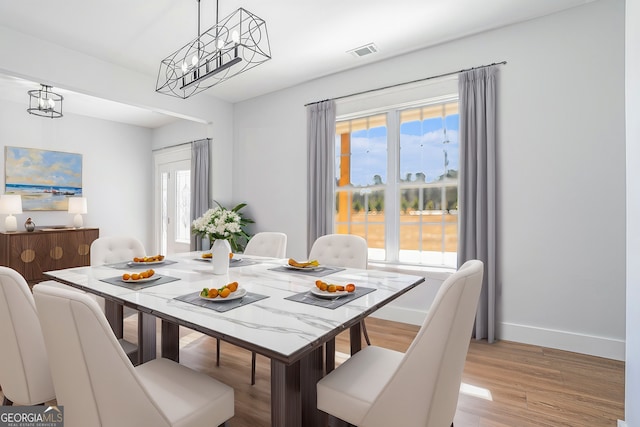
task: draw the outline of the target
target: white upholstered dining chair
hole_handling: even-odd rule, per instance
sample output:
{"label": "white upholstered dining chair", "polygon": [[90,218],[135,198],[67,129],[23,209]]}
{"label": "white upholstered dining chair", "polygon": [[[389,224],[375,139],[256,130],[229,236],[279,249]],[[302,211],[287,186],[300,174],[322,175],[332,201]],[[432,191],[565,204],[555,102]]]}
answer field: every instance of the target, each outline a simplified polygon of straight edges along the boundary
{"label": "white upholstered dining chair", "polygon": [[124,261],[130,261],[135,257],[144,257],[146,253],[143,245],[138,239],[127,236],[111,236],[109,237],[101,237],[93,241],[90,248],[90,264],[93,266],[119,262]]}
{"label": "white upholstered dining chair", "polygon": [[56,392],[57,404],[65,406],[65,426],[168,426],[197,427],[205,425],[222,425],[234,415],[234,394],[233,389],[202,373],[197,372],[167,359],[155,359],[144,364],[134,367],[118,343],[106,319],[95,301],[85,294],[47,286],[35,285],[34,297],[39,316]]}
{"label": "white upholstered dining chair", "polygon": [[[278,258],[286,258],[287,236],[285,233],[277,232],[260,232],[253,235],[248,242],[243,252],[245,255]],[[256,363],[256,353],[252,351],[251,374],[251,384],[255,385]],[[217,362],[219,365],[220,344],[220,340],[217,338]]]}
{"label": "white upholstered dining chair", "polygon": [[7,267],[0,267],[0,383],[4,397],[3,405],[10,405],[14,403],[20,405],[37,405],[55,398],[54,386],[51,378],[49,364],[38,316],[32,294],[25,279],[16,271]]}
{"label": "white upholstered dining chair", "polygon": [[285,233],[277,232],[258,232],[248,242],[243,253],[247,255],[280,258],[286,258],[287,236]]}
{"label": "white upholstered dining chair", "polygon": [[[322,265],[366,269],[368,262],[368,249],[366,240],[360,236],[347,234],[329,234],[317,238],[310,251],[309,260],[317,260]],[[370,345],[370,341],[364,320],[360,323],[366,343]]]}
{"label": "white upholstered dining chair", "polygon": [[395,425],[409,427],[415,426],[440,427],[452,425],[456,410],[461,380],[482,285],[483,265],[478,259],[467,262],[442,284],[418,333],[405,354],[376,346],[365,347],[317,383],[317,408],[356,426],[378,427]]}

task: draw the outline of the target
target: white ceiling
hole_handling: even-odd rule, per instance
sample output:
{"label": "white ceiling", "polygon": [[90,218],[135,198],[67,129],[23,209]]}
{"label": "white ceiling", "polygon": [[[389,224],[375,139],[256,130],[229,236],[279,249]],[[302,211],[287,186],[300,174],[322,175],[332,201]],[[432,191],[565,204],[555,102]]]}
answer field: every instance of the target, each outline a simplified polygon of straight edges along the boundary
{"label": "white ceiling", "polygon": [[[319,1],[301,0],[226,0],[219,3],[221,18],[241,6],[267,21],[272,60],[195,96],[213,96],[229,102],[237,102],[338,72],[465,36],[530,19],[587,3],[592,0],[325,0]],[[162,59],[197,36],[197,0],[155,0],[151,1],[105,0],[98,2],[83,0],[0,1],[0,25],[151,76],[155,79]],[[174,118],[111,102],[99,106],[94,113],[87,113],[99,99],[81,97],[78,114],[100,116],[102,111],[109,112],[107,119],[154,127],[161,126]],[[202,28],[207,28],[215,23],[215,0],[201,0]],[[352,56],[346,51],[374,42],[380,52],[361,58]],[[12,92],[7,88],[25,83],[7,78],[0,80],[1,92]],[[69,92],[65,98],[66,112],[74,112],[73,97]],[[20,88],[22,99],[28,101],[24,88]],[[122,116],[117,112],[129,108]],[[29,83],[31,90],[38,84]]]}

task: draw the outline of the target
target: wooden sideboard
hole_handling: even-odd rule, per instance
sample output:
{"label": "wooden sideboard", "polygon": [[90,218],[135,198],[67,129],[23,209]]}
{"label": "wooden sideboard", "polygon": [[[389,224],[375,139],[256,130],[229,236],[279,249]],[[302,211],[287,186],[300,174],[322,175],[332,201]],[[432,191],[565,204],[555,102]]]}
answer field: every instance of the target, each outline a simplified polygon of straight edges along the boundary
{"label": "wooden sideboard", "polygon": [[53,270],[82,266],[88,266],[90,262],[90,244],[99,237],[99,228],[64,228],[62,229],[42,229],[31,232],[22,231],[14,232],[0,232],[0,265],[9,267],[22,274],[30,285],[46,279],[42,272]]}

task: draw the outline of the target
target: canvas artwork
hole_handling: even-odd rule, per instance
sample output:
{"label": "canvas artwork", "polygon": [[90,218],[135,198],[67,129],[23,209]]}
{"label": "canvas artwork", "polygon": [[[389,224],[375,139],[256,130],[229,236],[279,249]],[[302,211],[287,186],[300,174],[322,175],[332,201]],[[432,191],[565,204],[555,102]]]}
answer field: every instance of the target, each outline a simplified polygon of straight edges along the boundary
{"label": "canvas artwork", "polygon": [[5,147],[5,194],[18,194],[22,196],[23,210],[34,211],[68,210],[68,197],[75,196],[82,196],[82,155],[78,154],[27,148],[11,147]]}

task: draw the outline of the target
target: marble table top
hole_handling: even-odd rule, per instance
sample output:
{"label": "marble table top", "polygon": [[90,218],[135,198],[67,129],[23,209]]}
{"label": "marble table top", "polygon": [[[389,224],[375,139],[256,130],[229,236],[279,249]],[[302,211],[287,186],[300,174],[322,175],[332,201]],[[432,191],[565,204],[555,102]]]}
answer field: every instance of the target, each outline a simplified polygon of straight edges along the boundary
{"label": "marble table top", "polygon": [[[323,277],[322,281],[343,285],[350,283],[375,290],[340,307],[333,309],[292,301],[285,298],[313,288],[318,278],[295,272],[273,271],[274,267],[285,265],[286,259],[249,257],[254,263],[236,268],[230,268],[227,275],[214,275],[211,264],[198,261],[199,251],[168,256],[174,263],[153,265],[156,274],[174,277],[180,280],[156,286],[133,290],[107,283],[100,279],[110,278],[131,271],[107,266],[81,267],[45,272],[47,276],[59,281],[166,319],[179,319],[181,324],[195,326],[200,331],[211,331],[218,335],[230,337],[235,341],[249,343],[261,353],[290,361],[293,356],[320,344],[424,281],[424,277],[376,270],[344,269]],[[260,300],[222,313],[182,301],[175,298],[206,288],[219,287],[234,281],[249,292],[269,296]]]}

